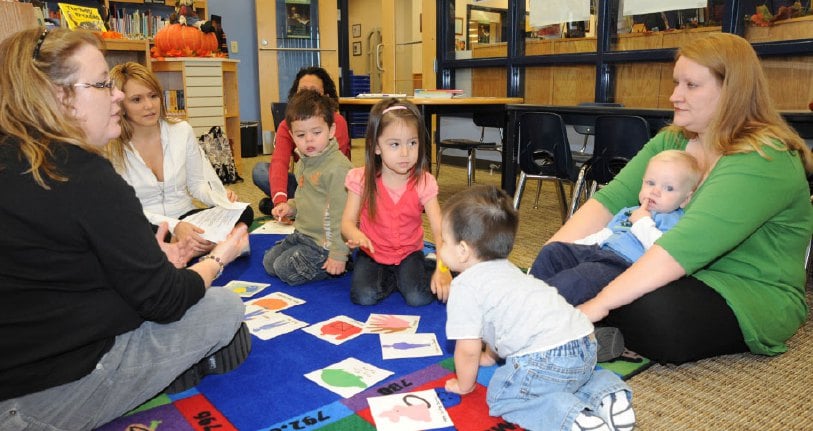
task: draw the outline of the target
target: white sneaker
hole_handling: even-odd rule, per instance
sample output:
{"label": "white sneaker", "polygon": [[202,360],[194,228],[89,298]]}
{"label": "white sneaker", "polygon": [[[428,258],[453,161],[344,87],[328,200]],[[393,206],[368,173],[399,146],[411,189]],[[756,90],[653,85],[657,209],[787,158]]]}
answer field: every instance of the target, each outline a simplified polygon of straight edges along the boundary
{"label": "white sneaker", "polygon": [[612,431],[630,431],[634,429],[636,422],[635,414],[630,401],[625,391],[622,390],[606,396],[602,401],[597,412],[606,422]]}
{"label": "white sneaker", "polygon": [[573,431],[611,431],[611,429],[603,418],[596,416],[592,411],[584,410],[576,417],[571,429]]}

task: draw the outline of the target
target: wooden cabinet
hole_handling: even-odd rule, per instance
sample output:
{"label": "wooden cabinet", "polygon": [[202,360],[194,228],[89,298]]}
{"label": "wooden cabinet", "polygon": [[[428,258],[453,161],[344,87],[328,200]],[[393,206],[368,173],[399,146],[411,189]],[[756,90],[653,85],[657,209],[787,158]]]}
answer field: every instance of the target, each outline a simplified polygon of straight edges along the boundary
{"label": "wooden cabinet", "polygon": [[186,57],[152,61],[152,69],[166,92],[174,93],[174,98],[182,97],[180,109],[172,114],[189,122],[198,136],[207,133],[212,126],[220,126],[229,138],[235,160],[239,167],[241,163],[240,151],[241,147],[239,105],[239,94],[237,76],[237,60],[217,58],[202,58]]}
{"label": "wooden cabinet", "polygon": [[105,54],[108,64],[111,68],[116,65],[132,61],[146,65],[147,69],[151,67],[149,44],[147,40],[106,39],[104,39],[103,43]]}

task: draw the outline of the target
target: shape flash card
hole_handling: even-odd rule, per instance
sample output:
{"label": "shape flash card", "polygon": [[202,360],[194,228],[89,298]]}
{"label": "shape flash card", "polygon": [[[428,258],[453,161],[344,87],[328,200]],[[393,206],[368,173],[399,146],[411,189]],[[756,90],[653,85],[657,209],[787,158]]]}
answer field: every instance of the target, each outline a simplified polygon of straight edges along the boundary
{"label": "shape flash card", "polygon": [[303,322],[282,313],[266,311],[258,314],[247,313],[245,322],[252,334],[263,340],[268,340],[277,336],[285,334],[308,325],[306,322]]}
{"label": "shape flash card", "polygon": [[370,411],[378,431],[415,431],[450,427],[454,425],[434,389],[408,393],[401,393],[378,397],[372,397],[367,400],[370,407]]}
{"label": "shape flash card", "polygon": [[419,357],[438,356],[443,354],[434,333],[418,333],[414,334],[398,333],[393,334],[380,334],[380,340],[383,359],[414,358]]}
{"label": "shape flash card", "polygon": [[402,333],[415,333],[417,329],[420,318],[418,315],[392,315],[371,313],[365,325],[363,333],[383,334]]}
{"label": "shape flash card", "polygon": [[247,310],[247,314],[249,311],[249,307],[252,306],[260,307],[269,311],[279,311],[298,305],[304,304],[305,301],[282,292],[275,292],[265,296],[246,302]]}
{"label": "shape flash card", "polygon": [[347,358],[347,359],[321,369],[305,374],[306,378],[331,391],[336,393],[345,398],[349,398],[361,392],[376,383],[393,374],[392,371],[384,370],[354,358]]}
{"label": "shape flash card", "polygon": [[232,291],[240,296],[244,298],[248,298],[258,293],[266,288],[271,285],[268,283],[261,283],[248,281],[238,280],[232,280],[223,287]]}
{"label": "shape flash card", "polygon": [[332,318],[312,325],[302,330],[332,344],[339,345],[361,335],[365,324],[346,316],[340,315]]}

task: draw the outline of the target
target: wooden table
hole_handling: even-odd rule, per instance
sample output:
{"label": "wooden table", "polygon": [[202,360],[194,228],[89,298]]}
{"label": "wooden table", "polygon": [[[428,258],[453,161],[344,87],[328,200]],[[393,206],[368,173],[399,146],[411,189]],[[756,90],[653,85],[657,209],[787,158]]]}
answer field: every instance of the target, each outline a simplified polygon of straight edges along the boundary
{"label": "wooden table", "polygon": [[[603,106],[566,106],[523,104],[510,104],[505,107],[507,114],[507,125],[505,131],[503,154],[504,162],[501,167],[503,182],[503,189],[512,196],[516,189],[515,181],[505,181],[509,178],[516,179],[518,162],[517,158],[518,120],[524,112],[552,112],[561,115],[566,124],[594,126],[596,117],[602,115],[634,115],[643,117],[648,121],[650,128],[650,134],[654,136],[662,128],[672,122],[674,110],[638,108],[630,108]],[[813,112],[805,111],[782,111],[783,118],[805,139],[813,139]]]}
{"label": "wooden table", "polygon": [[[432,119],[432,115],[447,116],[478,113],[492,113],[503,116],[507,127],[508,121],[506,114],[506,105],[523,103],[523,98],[509,97],[469,97],[445,99],[435,98],[418,98],[408,97],[405,99],[416,105],[421,112],[430,136],[430,144],[426,147],[432,157],[431,140],[435,137]],[[377,103],[383,99],[367,98],[341,97],[339,101],[341,111],[368,112]],[[502,170],[501,185],[504,190],[510,182],[511,190],[515,187],[515,169],[513,169],[514,176],[506,177],[504,167]],[[515,157],[507,151],[502,151],[502,167],[516,163]],[[503,148],[506,148],[507,141],[505,132],[503,135]]]}

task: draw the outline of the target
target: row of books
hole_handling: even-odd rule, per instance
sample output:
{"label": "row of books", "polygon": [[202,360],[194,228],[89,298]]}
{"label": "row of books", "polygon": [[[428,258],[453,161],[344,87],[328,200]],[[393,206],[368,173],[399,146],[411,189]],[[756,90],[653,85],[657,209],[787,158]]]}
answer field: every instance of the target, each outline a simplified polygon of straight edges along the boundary
{"label": "row of books", "polygon": [[185,104],[184,91],[181,89],[177,90],[164,90],[164,100],[168,116],[169,115],[181,116],[185,115]]}
{"label": "row of books", "polygon": [[114,10],[111,9],[111,15],[109,21],[109,26],[111,31],[115,31],[131,37],[138,35],[147,38],[153,38],[158,31],[169,24],[169,18],[152,12],[150,10],[142,11],[137,9],[133,10],[129,10],[125,8],[119,8]]}

